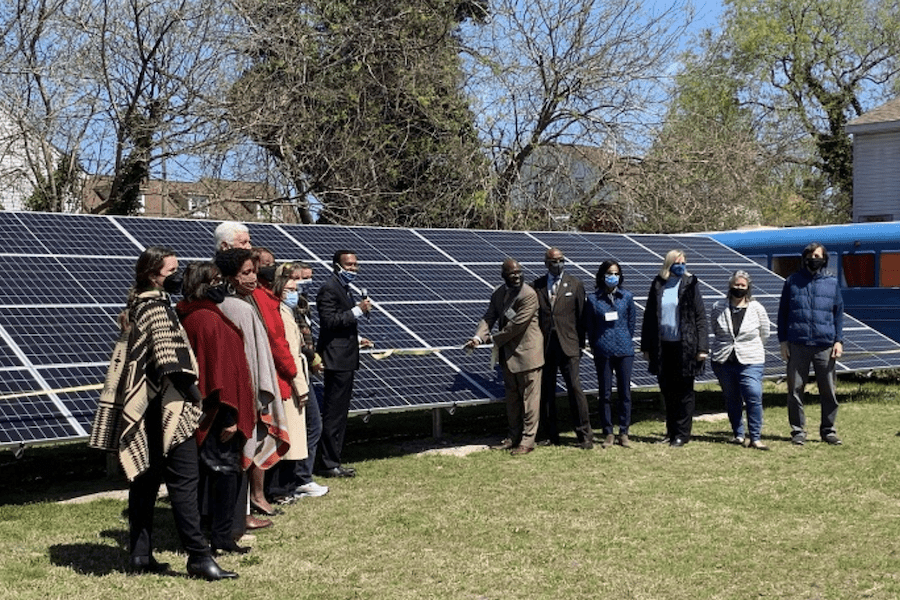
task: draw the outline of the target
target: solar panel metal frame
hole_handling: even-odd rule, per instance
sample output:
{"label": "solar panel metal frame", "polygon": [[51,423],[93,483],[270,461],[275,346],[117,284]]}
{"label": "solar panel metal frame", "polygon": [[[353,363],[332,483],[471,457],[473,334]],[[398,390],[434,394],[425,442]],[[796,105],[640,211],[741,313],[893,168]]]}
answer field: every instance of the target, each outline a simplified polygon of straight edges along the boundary
{"label": "solar panel metal frame", "polygon": [[[783,280],[757,263],[705,236],[421,229],[248,223],[253,244],[270,248],[279,261],[304,261],[314,266],[314,285],[320,285],[330,274],[332,253],[340,247],[356,250],[362,266],[355,292],[366,288],[376,307],[371,318],[360,323],[361,333],[377,342],[373,351],[364,351],[350,414],[439,408],[498,401],[504,396],[501,372],[489,365],[489,349],[481,348],[470,354],[460,349],[463,342],[472,334],[494,288],[501,283],[500,264],[508,255],[520,261],[528,282],[544,273],[543,254],[549,246],[561,247],[567,258],[567,271],[582,279],[590,291],[600,262],[611,257],[622,263],[626,287],[634,293],[641,318],[648,288],[668,249],[684,248],[690,270],[698,275],[707,308],[723,297],[728,278],[736,268],[747,270],[754,279],[755,294],[774,320]],[[0,398],[0,440],[0,446],[86,438],[116,332],[115,317],[123,306],[135,259],[147,245],[174,247],[182,264],[211,258],[214,249],[213,232],[219,221],[33,213],[0,212],[0,228],[6,241],[0,255]],[[863,371],[900,366],[900,345],[847,315],[845,355],[838,363],[838,371]],[[774,332],[767,345],[766,377],[781,377],[784,372]],[[596,392],[598,384],[592,356],[586,351],[581,360],[581,379],[587,392]],[[632,382],[635,389],[656,387],[656,378],[648,374],[642,357],[638,353]],[[697,382],[715,381],[710,368]],[[394,350],[389,358],[375,359],[387,350]],[[557,376],[559,393],[565,390]]]}

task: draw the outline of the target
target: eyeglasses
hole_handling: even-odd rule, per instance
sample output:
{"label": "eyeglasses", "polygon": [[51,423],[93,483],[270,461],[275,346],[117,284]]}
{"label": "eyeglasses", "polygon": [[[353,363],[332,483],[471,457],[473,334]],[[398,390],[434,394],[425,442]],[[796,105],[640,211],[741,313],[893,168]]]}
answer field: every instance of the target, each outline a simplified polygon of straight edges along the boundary
{"label": "eyeglasses", "polygon": [[554,260],[546,260],[545,263],[547,264],[551,264],[560,265],[565,263],[566,261],[563,257],[562,259]]}

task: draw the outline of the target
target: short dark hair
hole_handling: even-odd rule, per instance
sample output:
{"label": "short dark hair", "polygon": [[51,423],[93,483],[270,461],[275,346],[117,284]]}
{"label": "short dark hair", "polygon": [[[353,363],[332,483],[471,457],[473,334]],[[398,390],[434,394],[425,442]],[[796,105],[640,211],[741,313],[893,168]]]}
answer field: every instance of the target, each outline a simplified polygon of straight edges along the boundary
{"label": "short dark hair", "polygon": [[245,262],[252,259],[252,251],[247,249],[239,248],[232,248],[227,250],[219,251],[215,255],[214,260],[215,264],[219,269],[223,277],[232,277],[236,276]]}
{"label": "short dark hair", "polygon": [[596,288],[602,290],[605,286],[605,274],[611,266],[617,266],[620,272],[619,279],[619,286],[621,287],[624,283],[624,273],[620,264],[615,259],[607,259],[600,265],[596,274],[595,283]]}
{"label": "short dark hair", "polygon": [[210,261],[194,262],[188,265],[184,273],[182,290],[185,301],[196,301],[204,298],[211,284],[220,274],[220,270],[214,262]]}
{"label": "short dark hair", "polygon": [[356,255],[355,251],[347,249],[339,249],[334,252],[332,260],[332,266],[336,273],[341,264],[341,257],[345,255]]}

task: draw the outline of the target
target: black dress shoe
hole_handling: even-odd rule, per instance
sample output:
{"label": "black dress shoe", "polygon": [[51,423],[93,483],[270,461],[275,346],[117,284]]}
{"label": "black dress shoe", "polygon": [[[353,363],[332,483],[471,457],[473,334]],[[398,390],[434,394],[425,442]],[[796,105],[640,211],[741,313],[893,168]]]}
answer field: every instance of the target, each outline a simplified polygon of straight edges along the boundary
{"label": "black dress shoe", "polygon": [[212,543],[211,548],[213,555],[216,556],[229,553],[238,554],[247,554],[252,548],[245,546],[240,546],[233,540],[229,540],[221,544]]}
{"label": "black dress shoe", "polygon": [[343,467],[344,466],[338,466],[330,469],[319,471],[316,474],[322,477],[329,478],[348,478],[355,477],[356,473],[355,469]]}
{"label": "black dress shoe", "polygon": [[200,557],[193,557],[188,560],[186,568],[189,575],[205,579],[208,581],[215,581],[225,579],[237,579],[239,574],[222,569],[211,556],[202,556]]}
{"label": "black dress shoe", "polygon": [[169,563],[160,563],[152,556],[131,556],[129,560],[129,571],[135,573],[162,573],[168,571],[169,567]]}
{"label": "black dress shoe", "polygon": [[671,447],[681,447],[685,446],[688,442],[689,441],[683,438],[676,438],[671,441],[670,446]]}

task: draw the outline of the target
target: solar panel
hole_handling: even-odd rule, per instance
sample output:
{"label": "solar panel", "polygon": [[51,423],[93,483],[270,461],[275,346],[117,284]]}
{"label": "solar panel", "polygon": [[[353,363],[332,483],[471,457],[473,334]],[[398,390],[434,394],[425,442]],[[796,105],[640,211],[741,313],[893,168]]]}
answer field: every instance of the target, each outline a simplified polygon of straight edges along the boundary
{"label": "solar panel", "polygon": [[[626,287],[635,294],[640,325],[647,292],[666,252],[677,247],[686,251],[689,270],[699,277],[707,306],[723,297],[731,272],[740,267],[752,275],[755,294],[774,320],[783,280],[763,267],[705,236],[623,235],[599,233],[450,230],[248,223],[253,245],[269,247],[280,261],[305,261],[314,266],[313,293],[330,276],[333,251],[344,247],[358,252],[361,268],[355,291],[366,289],[376,306],[370,319],[360,322],[360,333],[376,342],[374,350],[364,352],[351,407],[352,414],[441,407],[494,401],[503,397],[503,379],[498,367],[491,368],[486,347],[469,354],[459,347],[472,334],[494,288],[501,283],[500,265],[507,256],[519,260],[528,283],[545,273],[543,260],[547,247],[561,247],[567,258],[566,271],[580,278],[590,293],[601,261],[611,258],[621,262]],[[137,256],[150,244],[174,247],[182,265],[213,257],[215,221],[0,212],[4,244],[0,251],[0,445],[85,438],[90,425],[116,333],[115,317],[123,306]],[[900,367],[900,346],[847,315],[845,354],[837,366],[841,372]],[[774,335],[767,344],[767,377],[781,376],[785,370]],[[598,385],[593,359],[587,352],[580,362],[583,387],[594,392]],[[656,386],[656,378],[648,374],[642,357],[637,357],[633,378],[634,387]],[[709,369],[701,381],[714,380]]]}

